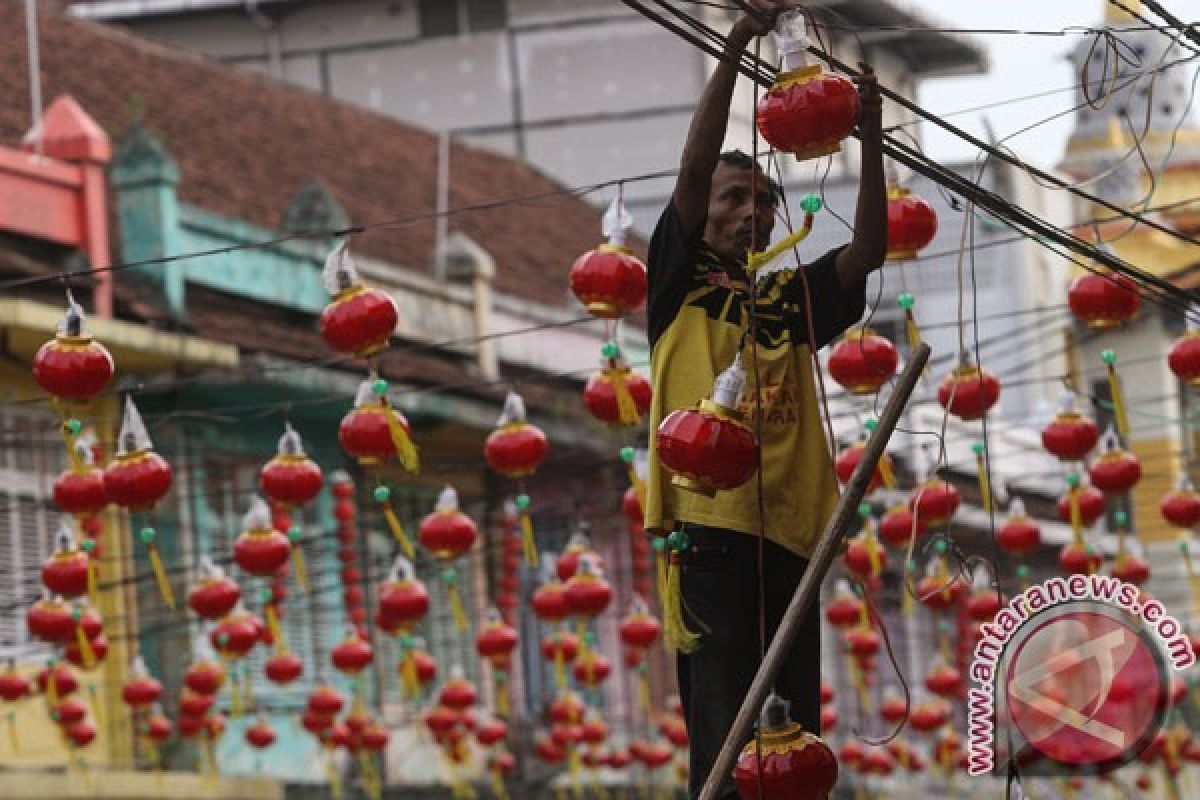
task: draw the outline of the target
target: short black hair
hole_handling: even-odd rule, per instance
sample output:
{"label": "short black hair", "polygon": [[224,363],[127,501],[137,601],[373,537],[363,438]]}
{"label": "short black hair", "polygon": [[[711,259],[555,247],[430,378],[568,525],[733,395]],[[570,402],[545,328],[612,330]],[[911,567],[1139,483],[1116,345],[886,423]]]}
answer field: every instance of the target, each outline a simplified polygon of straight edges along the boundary
{"label": "short black hair", "polygon": [[725,164],[731,167],[748,170],[757,169],[763,173],[767,180],[770,193],[777,203],[783,198],[783,188],[760,167],[752,156],[738,149],[723,151],[718,158],[719,164]]}

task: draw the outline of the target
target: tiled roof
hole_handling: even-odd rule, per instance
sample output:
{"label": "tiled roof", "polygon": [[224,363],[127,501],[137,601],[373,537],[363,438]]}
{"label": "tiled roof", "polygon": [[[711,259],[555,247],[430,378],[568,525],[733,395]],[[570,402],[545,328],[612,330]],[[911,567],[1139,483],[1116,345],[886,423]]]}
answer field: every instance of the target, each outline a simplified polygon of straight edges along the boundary
{"label": "tiled roof", "polygon": [[[41,14],[40,31],[43,94],[47,99],[69,92],[117,141],[138,120],[161,136],[181,169],[180,197],[184,202],[264,226],[277,227],[290,198],[308,178],[319,177],[347,211],[352,222],[360,225],[395,219],[405,221],[356,236],[351,247],[369,256],[424,270],[434,243],[435,176],[438,144],[436,136],[422,129],[198,56],[166,48],[115,29],[60,15],[48,8]],[[599,242],[600,215],[596,210],[526,164],[485,151],[455,144],[451,157],[451,208],[478,206],[513,197],[537,198],[522,203],[454,215],[450,229],[464,231],[494,255],[498,290],[561,307],[567,300],[566,275],[575,256]],[[16,143],[30,127],[24,21],[19,2],[0,4],[0,142]]]}

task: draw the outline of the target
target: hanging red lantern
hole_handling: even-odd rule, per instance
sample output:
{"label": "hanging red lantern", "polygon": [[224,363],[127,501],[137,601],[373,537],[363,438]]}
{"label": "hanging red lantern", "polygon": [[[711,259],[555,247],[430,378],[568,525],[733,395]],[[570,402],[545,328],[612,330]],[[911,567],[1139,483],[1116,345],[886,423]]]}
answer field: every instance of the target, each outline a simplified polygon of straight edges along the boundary
{"label": "hanging red lantern", "polygon": [[789,719],[787,703],[774,695],[767,700],[763,713],[762,728],[759,737],[745,746],[734,768],[733,777],[741,800],[761,800],[786,797],[790,800],[824,800],[832,790],[838,776],[838,763],[833,753],[823,741]]}
{"label": "hanging red lantern", "polygon": [[419,465],[419,457],[411,438],[411,427],[404,415],[390,404],[387,398],[388,384],[382,380],[368,380],[360,384],[353,409],[344,416],[339,425],[338,438],[343,449],[365,467],[372,467],[397,460],[406,471],[415,472]]}
{"label": "hanging red lantern", "polygon": [[62,663],[56,663],[38,671],[35,675],[34,681],[39,691],[48,696],[50,695],[50,682],[54,682],[54,691],[60,698],[75,693],[79,687],[79,683],[74,671]]}
{"label": "hanging red lantern", "polygon": [[1172,525],[1183,528],[1191,528],[1200,523],[1200,494],[1191,487],[1190,482],[1185,481],[1180,487],[1165,494],[1160,503],[1160,511],[1162,518]]}
{"label": "hanging red lantern", "polygon": [[542,585],[534,592],[531,601],[535,614],[542,621],[548,623],[558,622],[565,618],[568,612],[564,585],[558,581],[552,581]]}
{"label": "hanging red lantern", "polygon": [[215,625],[210,633],[210,642],[217,652],[227,658],[240,658],[250,651],[262,638],[265,631],[263,623],[256,616],[241,609],[239,605],[234,612],[228,615]]}
{"label": "hanging red lantern", "polygon": [[590,649],[574,662],[571,672],[578,683],[591,688],[598,686],[604,682],[611,673],[611,662],[593,649]]}
{"label": "hanging red lantern", "polygon": [[906,718],[909,713],[908,703],[897,693],[893,690],[889,690],[885,695],[880,705],[880,716],[883,721],[890,724],[897,724]]}
{"label": "hanging red lantern", "polygon": [[373,658],[373,651],[369,643],[355,633],[347,637],[332,649],[330,656],[334,668],[351,676],[358,674],[370,664]]}
{"label": "hanging red lantern", "polygon": [[821,707],[820,718],[820,725],[822,733],[832,732],[836,729],[839,719],[838,713],[835,707],[826,705]]}
{"label": "hanging red lantern", "polygon": [[860,99],[854,84],[845,78],[822,70],[819,66],[807,64],[804,53],[808,43],[803,19],[798,13],[784,12],[779,21],[779,48],[783,57],[783,67],[774,84],[759,102],[756,111],[756,124],[761,135],[773,148],[792,154],[800,161],[839,152],[842,140],[851,134],[860,117]]}
{"label": "hanging red lantern", "polygon": [[595,559],[585,557],[580,560],[576,573],[565,583],[564,596],[567,608],[572,615],[591,618],[600,615],[608,606],[612,600],[613,592],[611,585],[600,575]]}
{"label": "hanging red lantern", "polygon": [[285,423],[285,433],[281,436],[275,456],[264,465],[260,473],[260,487],[264,495],[274,503],[287,507],[303,506],[315,498],[323,487],[323,475],[319,466],[305,454],[301,438],[291,426]]}
{"label": "hanging red lantern", "polygon": [[[1077,489],[1078,495],[1078,507],[1082,525],[1087,528],[1092,525],[1104,514],[1106,507],[1106,501],[1103,493],[1092,486],[1081,486]],[[1057,516],[1060,521],[1066,523],[1071,523],[1071,511],[1070,490],[1061,496],[1056,507]]]}
{"label": "hanging red lantern", "polygon": [[441,741],[448,734],[459,724],[461,716],[458,712],[444,706],[439,705],[424,714],[424,721],[427,727],[437,740]]}
{"label": "hanging red lantern", "polygon": [[344,702],[342,695],[334,688],[330,686],[318,686],[310,694],[307,703],[307,709],[315,714],[330,718],[334,717],[341,712]]}
{"label": "hanging red lantern", "polygon": [[1123,275],[1105,271],[1087,273],[1076,278],[1067,290],[1068,305],[1075,316],[1092,330],[1105,331],[1118,327],[1135,316],[1140,306],[1140,300],[1137,288],[1131,279]]}
{"label": "hanging red lantern", "polygon": [[390,740],[390,734],[387,729],[376,723],[371,722],[362,733],[362,745],[368,751],[374,753],[380,753],[385,750]]}
{"label": "hanging red lantern", "polygon": [[200,694],[186,688],[181,695],[179,704],[180,714],[185,717],[200,718],[207,714],[215,702],[215,696],[211,694]]}
{"label": "hanging red lantern", "polygon": [[143,708],[158,701],[162,693],[162,687],[161,683],[149,675],[141,656],[137,656],[134,660],[129,677],[122,688],[122,698],[125,703],[133,708]]}
{"label": "hanging red lantern", "polygon": [[931,733],[941,728],[949,718],[950,712],[949,706],[943,700],[932,699],[917,704],[912,711],[909,722],[915,731],[923,733]]}
{"label": "hanging red lantern", "polygon": [[882,541],[891,546],[905,549],[915,534],[918,538],[926,534],[926,520],[917,520],[907,504],[891,507],[881,518],[878,525],[878,535]]}
{"label": "hanging red lantern", "polygon": [[[866,439],[861,439],[842,449],[835,460],[835,469],[839,482],[844,485],[848,484],[865,451]],[[881,486],[894,483],[894,464],[886,452],[882,454],[868,485],[865,493],[870,494]]]}
{"label": "hanging red lantern", "polygon": [[1010,505],[1008,517],[999,527],[996,537],[997,544],[1011,556],[1017,557],[1036,549],[1041,543],[1040,529],[1036,523],[1026,515],[1024,505],[1020,498],[1014,498]]}
{"label": "hanging red lantern", "polygon": [[603,567],[603,561],[598,553],[591,548],[590,540],[586,532],[586,523],[582,528],[571,536],[566,547],[555,563],[555,570],[559,580],[565,583],[575,575],[581,558],[586,557],[593,560],[594,564]]}
{"label": "hanging red lantern", "polygon": [[243,531],[236,539],[234,545],[234,558],[238,565],[249,574],[261,577],[271,577],[288,562],[291,552],[291,544],[286,534],[273,527],[269,508],[260,497],[255,496],[251,502],[251,507],[243,519]]}
{"label": "hanging red lantern", "polygon": [[[849,542],[843,559],[846,569],[858,576],[868,581],[879,578],[886,567],[886,554],[882,546],[874,536],[873,529],[869,529],[853,537]],[[868,520],[868,526],[873,524]]]}
{"label": "hanging red lantern", "polygon": [[266,719],[260,716],[255,723],[247,728],[244,735],[247,743],[252,747],[259,749],[265,749],[271,746],[275,741],[277,737],[273,728]]}
{"label": "hanging red lantern", "polygon": [[392,298],[382,290],[365,287],[351,258],[342,242],[328,255],[323,272],[325,286],[333,298],[321,314],[319,325],[321,335],[329,347],[338,352],[351,354],[362,358],[376,353],[386,348],[399,320],[398,310]]}
{"label": "hanging red lantern", "polygon": [[658,727],[660,732],[667,741],[678,749],[683,750],[689,746],[689,737],[686,724],[683,718],[676,714],[667,714],[660,719]]}
{"label": "hanging red lantern", "polygon": [[42,598],[34,603],[26,613],[27,628],[34,637],[49,642],[61,642],[75,635],[76,624],[71,606],[57,598]]}
{"label": "hanging red lantern", "polygon": [[578,723],[584,718],[586,707],[578,695],[572,692],[562,692],[552,701],[549,711],[550,720],[556,724],[567,724]]}
{"label": "hanging red lantern", "polygon": [[92,743],[97,735],[97,731],[95,726],[91,721],[85,719],[77,722],[66,727],[64,732],[74,746],[78,748],[82,748],[86,747]]}
{"label": "hanging red lantern", "polygon": [[207,721],[202,717],[195,717],[181,716],[178,722],[178,731],[181,738],[193,738],[197,736],[205,729]]}
{"label": "hanging red lantern", "polygon": [[909,508],[917,514],[919,528],[930,529],[945,525],[952,518],[960,503],[959,491],[949,482],[935,478],[927,481],[912,491],[909,500]]}
{"label": "hanging red lantern", "polygon": [[717,378],[712,399],[703,401],[693,409],[678,409],[670,413],[660,424],[656,433],[657,455],[662,465],[673,474],[672,485],[710,497],[718,491],[734,489],[746,483],[758,468],[759,449],[752,432],[737,409],[746,379],[739,354],[732,365]]}
{"label": "hanging red lantern", "polygon": [[519,478],[531,475],[544,460],[549,450],[549,443],[542,430],[527,421],[524,403],[520,396],[510,392],[505,403],[505,407],[497,426],[485,440],[484,455],[489,467],[498,473],[510,478]]}
{"label": "hanging red lantern", "polygon": [[926,687],[936,695],[949,699],[959,697],[963,691],[963,683],[962,676],[958,669],[946,663],[939,657],[926,676]]}
{"label": "hanging red lantern", "polygon": [[653,646],[661,634],[662,627],[658,620],[650,614],[647,604],[643,598],[635,595],[633,599],[630,612],[621,622],[618,630],[621,640],[626,647],[643,650]]}
{"label": "hanging red lantern", "polygon": [[858,627],[848,631],[844,635],[845,642],[853,655],[861,659],[873,657],[878,652],[880,645],[879,635],[869,628]]}
{"label": "hanging red lantern", "polygon": [[869,328],[863,327],[848,331],[831,350],[827,364],[830,375],[836,382],[850,393],[856,395],[874,395],[895,375],[899,362],[899,355],[894,345],[887,339]]}
{"label": "hanging red lantern", "polygon": [[652,401],[652,387],[647,379],[633,371],[622,356],[615,342],[608,342],[604,347],[604,366],[590,377],[584,389],[583,396],[584,405],[595,418],[608,425],[636,426],[649,409]]}
{"label": "hanging red lantern", "polygon": [[929,563],[927,575],[917,585],[917,597],[924,606],[935,611],[945,610],[957,604],[966,590],[966,584],[960,577],[947,574],[943,557],[940,557]]}
{"label": "hanging red lantern", "polygon": [[171,721],[161,713],[161,709],[156,709],[155,712],[148,717],[143,728],[143,735],[157,745],[160,745],[168,740],[172,734],[173,728]]}
{"label": "hanging red lantern", "polygon": [[290,651],[282,651],[275,654],[267,660],[264,666],[264,671],[268,679],[278,685],[284,686],[292,683],[303,674],[303,660],[297,655]]}
{"label": "hanging red lantern", "polygon": [[1074,393],[1067,393],[1064,398],[1062,408],[1049,424],[1042,431],[1041,438],[1045,449],[1063,461],[1078,461],[1083,459],[1097,443],[1099,436],[1099,430],[1095,422],[1079,413],[1075,408]]}
{"label": "hanging red lantern", "polygon": [[201,695],[213,695],[219,691],[225,680],[225,669],[217,662],[202,660],[191,665],[184,674],[184,683],[187,688]]}
{"label": "hanging red lantern", "polygon": [[490,661],[510,657],[518,643],[517,629],[507,624],[499,615],[493,615],[480,631],[476,638],[476,645],[477,651],[481,657]]}
{"label": "hanging red lantern", "polygon": [[1088,467],[1088,473],[1091,484],[1102,492],[1112,494],[1123,494],[1132,490],[1141,477],[1141,466],[1137,456],[1118,447],[1114,444]]}
{"label": "hanging red lantern", "polygon": [[411,563],[402,556],[397,556],[387,581],[380,588],[378,595],[378,617],[385,627],[399,631],[406,629],[420,622],[427,614],[430,603],[428,592],[424,583],[417,579]]}
{"label": "hanging red lantern", "polygon": [[863,603],[852,592],[848,583],[842,579],[836,583],[833,600],[824,607],[827,621],[836,628],[848,628],[860,623],[864,610]]}
{"label": "hanging red lantern", "polygon": [[188,597],[188,605],[198,616],[208,620],[218,620],[231,612],[241,598],[239,585],[216,566],[206,556],[201,558],[199,571],[201,575],[200,581],[190,590]]}
{"label": "hanging red lantern", "polygon": [[451,487],[445,487],[438,499],[436,510],[424,518],[420,524],[418,535],[421,545],[438,560],[449,560],[457,558],[465,554],[473,547],[477,537],[477,528],[473,520],[459,509],[457,492]]}
{"label": "hanging red lantern", "polygon": [[572,663],[579,653],[580,644],[578,637],[565,630],[557,630],[542,639],[541,649],[544,659],[548,661],[561,661],[565,663]]}
{"label": "hanging red lantern", "polygon": [[887,187],[887,246],[886,259],[893,262],[916,259],[919,251],[931,243],[938,229],[938,219],[936,213],[928,202],[908,189],[899,185],[893,179]]}
{"label": "hanging red lantern", "polygon": [[427,685],[434,681],[437,675],[438,667],[436,659],[417,645],[413,648],[408,650],[405,657],[398,666],[398,670],[403,677],[406,662],[411,660],[418,685],[422,687]]}
{"label": "hanging red lantern", "polygon": [[319,737],[324,735],[333,724],[333,720],[332,716],[328,716],[314,712],[310,709],[306,709],[301,717],[301,726],[307,731]]}
{"label": "hanging red lantern", "polygon": [[1133,554],[1122,553],[1117,556],[1112,569],[1112,576],[1127,583],[1139,586],[1149,579],[1150,573],[1149,566],[1145,560]]}
{"label": "hanging red lantern", "polygon": [[1000,383],[994,375],[968,362],[964,354],[962,364],[951,372],[940,385],[937,395],[939,404],[950,413],[966,421],[981,419],[996,403],[1000,394]]}
{"label": "hanging red lantern", "polygon": [[41,579],[45,588],[54,594],[70,598],[80,597],[88,592],[89,573],[92,568],[88,554],[84,550],[72,548],[69,534],[65,540],[60,539],[60,548],[44,562],[41,568]]}
{"label": "hanging red lantern", "polygon": [[451,671],[450,677],[443,686],[438,697],[438,702],[445,707],[461,712],[476,704],[477,693],[473,684],[465,678],[461,667],[456,666]]}
{"label": "hanging red lantern", "polygon": [[[835,699],[835,691],[832,685],[828,683],[829,682],[822,678],[820,689],[820,702],[823,704],[833,703]],[[681,713],[683,709],[680,709],[677,713]]]}
{"label": "hanging red lantern", "polygon": [[17,672],[14,662],[9,661],[6,668],[0,674],[0,700],[10,703],[14,703],[29,694],[31,686],[29,679]]}
{"label": "hanging red lantern", "polygon": [[106,508],[109,502],[104,483],[104,471],[94,466],[91,461],[91,448],[76,442],[76,451],[79,455],[78,462],[57,477],[52,485],[52,494],[55,504],[66,513],[82,516],[89,516],[98,514]]}
{"label": "hanging red lantern", "polygon": [[507,726],[502,720],[494,718],[490,718],[476,726],[475,735],[477,740],[482,747],[490,747],[495,745],[504,740],[507,734]]}
{"label": "hanging red lantern", "polygon": [[151,509],[166,495],[172,485],[172,473],[170,465],[152,449],[153,445],[140,414],[131,398],[127,397],[121,429],[118,435],[118,447],[116,455],[104,472],[105,492],[110,501],[130,511],[143,511]]}
{"label": "hanging red lantern", "polygon": [[71,725],[84,719],[87,715],[87,706],[76,698],[67,698],[58,703],[50,712],[51,719],[60,725]]}
{"label": "hanging red lantern", "polygon": [[993,619],[1003,605],[999,593],[994,589],[987,587],[975,589],[967,600],[967,613],[973,620],[983,622]]}
{"label": "hanging red lantern", "polygon": [[645,300],[647,288],[647,271],[645,266],[626,246],[628,231],[632,226],[633,218],[624,207],[620,187],[603,218],[602,230],[608,241],[578,258],[570,269],[569,282],[572,292],[593,316],[603,319],[616,319],[640,307]]}
{"label": "hanging red lantern", "polygon": [[1186,385],[1193,388],[1200,386],[1200,331],[1190,327],[1191,322],[1189,319],[1189,330],[1174,342],[1168,354],[1168,366],[1178,379]]}
{"label": "hanging red lantern", "polygon": [[566,752],[562,745],[556,740],[550,737],[539,737],[535,743],[535,753],[541,760],[547,764],[556,764],[560,762],[565,758]]}
{"label": "hanging red lantern", "polygon": [[641,524],[644,517],[636,487],[630,486],[625,492],[622,498],[621,509],[623,514],[630,524]]}
{"label": "hanging red lantern", "polygon": [[1058,562],[1060,571],[1066,574],[1077,574],[1090,575],[1098,571],[1103,562],[1103,556],[1097,552],[1092,546],[1084,543],[1068,543],[1061,549]]}
{"label": "hanging red lantern", "polygon": [[100,393],[112,379],[115,367],[111,355],[105,347],[83,333],[83,311],[68,295],[68,310],[54,339],[45,342],[37,351],[32,362],[33,375],[39,386],[50,394],[62,400],[85,401]]}

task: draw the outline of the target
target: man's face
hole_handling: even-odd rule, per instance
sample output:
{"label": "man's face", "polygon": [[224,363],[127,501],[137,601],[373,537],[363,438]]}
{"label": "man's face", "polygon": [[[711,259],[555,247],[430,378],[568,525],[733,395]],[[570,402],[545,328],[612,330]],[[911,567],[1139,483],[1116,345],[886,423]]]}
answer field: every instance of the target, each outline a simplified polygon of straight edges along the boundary
{"label": "man's face", "polygon": [[713,175],[704,240],[726,262],[744,264],[748,250],[753,246],[760,251],[768,246],[774,222],[775,202],[768,179],[763,172],[735,166],[720,162]]}

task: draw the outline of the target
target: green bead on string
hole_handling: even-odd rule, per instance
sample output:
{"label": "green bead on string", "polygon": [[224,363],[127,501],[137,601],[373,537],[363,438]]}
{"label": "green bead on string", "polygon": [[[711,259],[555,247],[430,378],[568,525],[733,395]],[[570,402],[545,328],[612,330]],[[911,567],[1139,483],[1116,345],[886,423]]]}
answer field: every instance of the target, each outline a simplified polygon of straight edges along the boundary
{"label": "green bead on string", "polygon": [[867,502],[863,502],[858,505],[857,510],[859,517],[866,519],[871,517],[873,510],[871,504]]}
{"label": "green bead on string", "polygon": [[94,540],[85,537],[82,541],[80,546],[82,550],[86,553],[91,554],[95,548],[96,544]]}
{"label": "green bead on string", "polygon": [[619,454],[621,461],[627,464],[632,464],[636,456],[636,450],[631,446],[626,446],[621,448]]}
{"label": "green bead on string", "polygon": [[1128,523],[1128,514],[1122,510],[1114,511],[1113,517],[1115,525],[1123,529]]}
{"label": "green bead on string", "polygon": [[823,203],[819,195],[810,193],[803,196],[800,203],[802,210],[808,214],[815,214],[822,211]]}
{"label": "green bead on string", "polygon": [[972,452],[978,457],[982,456],[985,451],[985,444],[981,441],[977,441],[972,444],[971,447]]}
{"label": "green bead on string", "polygon": [[902,310],[909,311],[915,306],[915,298],[913,294],[908,292],[904,292],[899,295],[897,299],[897,304]]}
{"label": "green bead on string", "polygon": [[866,420],[863,425],[865,431],[869,434],[874,432],[878,427],[878,420],[872,417]]}
{"label": "green bead on string", "polygon": [[154,528],[149,526],[142,528],[139,535],[144,544],[148,545],[153,544],[157,534]]}
{"label": "green bead on string", "polygon": [[390,501],[391,491],[387,486],[379,485],[373,491],[373,497],[376,503],[384,504]]}
{"label": "green bead on string", "polygon": [[303,532],[300,526],[294,525],[288,530],[287,535],[290,542],[295,543],[301,539]]}
{"label": "green bead on string", "polygon": [[69,434],[76,437],[82,431],[82,423],[77,418],[70,418],[65,422],[65,427]]}
{"label": "green bead on string", "polygon": [[667,538],[667,546],[672,550],[676,552],[681,552],[687,549],[690,544],[690,539],[686,532],[682,530],[675,530]]}
{"label": "green bead on string", "polygon": [[610,340],[604,343],[601,350],[603,357],[607,359],[616,359],[620,354],[620,349],[618,345],[615,341]]}
{"label": "green bead on string", "polygon": [[381,398],[385,396],[389,390],[389,384],[387,380],[380,378],[373,382],[371,387],[372,393]]}
{"label": "green bead on string", "polygon": [[517,495],[514,500],[516,507],[521,511],[528,511],[531,505],[531,499],[528,494],[521,493]]}
{"label": "green bead on string", "polygon": [[651,547],[657,552],[661,553],[666,549],[667,543],[665,539],[660,537],[656,537],[651,540]]}
{"label": "green bead on string", "polygon": [[1029,576],[1030,571],[1028,566],[1024,564],[1021,564],[1016,567],[1016,574],[1018,578],[1025,578]]}
{"label": "green bead on string", "polygon": [[1106,365],[1113,366],[1117,361],[1117,355],[1113,349],[1105,349],[1101,355],[1102,360]]}
{"label": "green bead on string", "polygon": [[458,577],[456,568],[448,567],[442,571],[442,577],[445,583],[452,585],[456,583]]}
{"label": "green bead on string", "polygon": [[1081,478],[1079,474],[1073,472],[1066,475],[1066,482],[1068,486],[1073,489],[1078,488],[1081,484]]}
{"label": "green bead on string", "polygon": [[948,543],[943,539],[939,539],[933,543],[933,550],[939,555],[945,555],[948,550]]}

